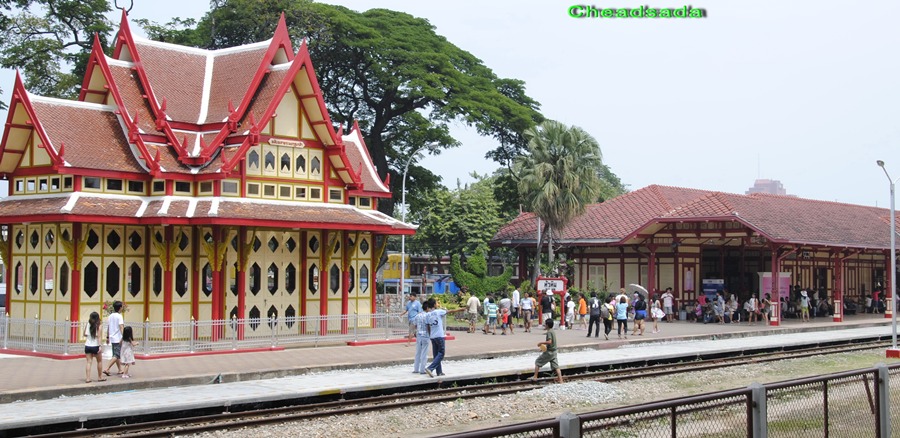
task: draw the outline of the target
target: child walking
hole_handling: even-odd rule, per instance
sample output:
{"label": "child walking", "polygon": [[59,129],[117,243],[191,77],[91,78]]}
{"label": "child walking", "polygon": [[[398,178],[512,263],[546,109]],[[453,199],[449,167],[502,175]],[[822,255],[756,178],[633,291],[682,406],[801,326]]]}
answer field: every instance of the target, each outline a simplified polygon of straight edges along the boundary
{"label": "child walking", "polygon": [[556,374],[558,383],[563,383],[563,379],[557,356],[557,343],[556,334],[553,329],[554,325],[553,319],[547,319],[544,321],[546,330],[545,335],[545,341],[537,343],[542,352],[535,362],[535,370],[534,375],[530,380],[537,381],[540,370],[543,366],[549,363],[552,371]]}
{"label": "child walking", "polygon": [[124,370],[121,378],[130,378],[129,372],[130,366],[135,363],[134,352],[134,347],[140,344],[133,339],[133,330],[131,326],[126,326],[123,331],[121,350],[121,362],[124,366]]}

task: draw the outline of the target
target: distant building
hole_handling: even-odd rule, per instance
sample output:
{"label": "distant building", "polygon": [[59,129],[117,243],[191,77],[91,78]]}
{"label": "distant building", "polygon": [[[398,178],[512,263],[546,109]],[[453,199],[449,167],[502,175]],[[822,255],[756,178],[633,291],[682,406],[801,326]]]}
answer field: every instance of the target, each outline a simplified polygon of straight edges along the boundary
{"label": "distant building", "polygon": [[786,191],[780,181],[767,179],[757,179],[752,187],[745,192],[745,194],[763,193],[777,195],[787,195]]}

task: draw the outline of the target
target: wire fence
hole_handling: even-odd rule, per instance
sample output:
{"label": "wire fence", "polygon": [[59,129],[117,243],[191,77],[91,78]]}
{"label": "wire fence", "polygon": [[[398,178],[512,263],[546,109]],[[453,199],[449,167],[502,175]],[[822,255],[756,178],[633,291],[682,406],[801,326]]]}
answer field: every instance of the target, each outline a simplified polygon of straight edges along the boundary
{"label": "wire fence", "polygon": [[[224,320],[165,322],[145,322],[131,325],[135,340],[140,342],[134,353],[145,355],[220,351],[295,346],[316,346],[323,344],[399,339],[408,335],[408,321],[397,314],[370,314],[366,315],[345,315],[255,318]],[[83,354],[84,322],[54,321],[10,317],[0,314],[0,341],[4,350],[15,350],[49,354],[74,355]]]}
{"label": "wire fence", "polygon": [[447,435],[442,438],[548,437],[559,438],[591,437],[644,438],[684,437],[711,438],[825,437],[900,438],[900,421],[900,364],[896,364],[762,385],[756,384],[743,388],[579,414],[567,412],[559,417]]}

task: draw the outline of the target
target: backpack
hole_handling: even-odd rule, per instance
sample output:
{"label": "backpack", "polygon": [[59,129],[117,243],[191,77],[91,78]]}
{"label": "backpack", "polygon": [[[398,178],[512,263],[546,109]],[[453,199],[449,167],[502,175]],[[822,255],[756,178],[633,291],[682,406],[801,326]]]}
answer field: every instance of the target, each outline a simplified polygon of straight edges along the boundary
{"label": "backpack", "polygon": [[601,315],[601,311],[599,303],[599,301],[596,297],[591,299],[590,314],[592,316],[597,316]]}
{"label": "backpack", "polygon": [[610,317],[610,313],[609,306],[605,304],[600,307],[600,315],[602,319],[609,319]]}

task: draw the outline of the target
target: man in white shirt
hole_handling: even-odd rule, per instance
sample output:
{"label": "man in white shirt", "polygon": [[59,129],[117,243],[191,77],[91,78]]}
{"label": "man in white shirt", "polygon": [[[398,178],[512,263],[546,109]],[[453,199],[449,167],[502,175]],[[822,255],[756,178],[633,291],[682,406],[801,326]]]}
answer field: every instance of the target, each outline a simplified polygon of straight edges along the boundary
{"label": "man in white shirt", "polygon": [[[518,321],[521,316],[520,313],[520,300],[521,298],[519,289],[516,287],[512,293],[512,312],[511,316]],[[513,327],[512,321],[509,327]]]}
{"label": "man in white shirt", "polygon": [[475,333],[477,320],[479,315],[478,310],[479,305],[481,302],[476,295],[472,294],[467,301],[466,306],[468,314],[469,324],[469,333]]}
{"label": "man in white shirt", "polygon": [[113,365],[116,365],[118,374],[122,374],[121,364],[119,363],[123,330],[124,330],[124,320],[120,313],[122,306],[122,301],[115,301],[113,304],[113,312],[109,315],[108,320],[107,341],[112,345],[112,358],[103,373],[108,376],[111,375],[109,371]]}
{"label": "man in white shirt", "polygon": [[667,322],[672,322],[674,311],[673,307],[674,303],[674,298],[671,287],[667,287],[663,295],[662,294],[664,313],[665,313]]}

